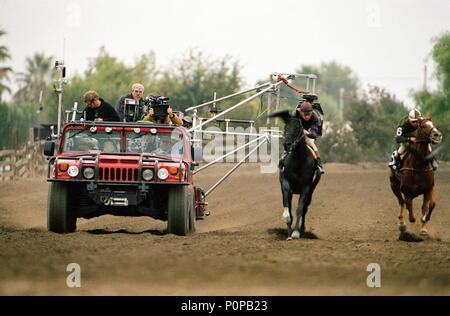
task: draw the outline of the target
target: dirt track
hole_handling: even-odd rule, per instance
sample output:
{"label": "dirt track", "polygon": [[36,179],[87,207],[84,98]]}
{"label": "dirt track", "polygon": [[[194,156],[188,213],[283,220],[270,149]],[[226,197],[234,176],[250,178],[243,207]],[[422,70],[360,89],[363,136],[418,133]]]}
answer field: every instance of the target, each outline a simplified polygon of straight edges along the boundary
{"label": "dirt track", "polygon": [[[227,295],[374,294],[450,294],[450,167],[444,165],[437,173],[437,205],[429,226],[431,237],[422,243],[409,243],[398,241],[397,215],[398,207],[388,183],[386,166],[364,165],[355,166],[328,164],[323,178],[316,191],[307,219],[307,228],[317,235],[318,239],[285,240],[285,225],[281,220],[282,206],[277,174],[260,174],[258,165],[246,165],[209,197],[211,216],[197,223],[197,234],[185,237],[164,234],[165,223],[145,218],[116,217],[106,216],[90,220],[78,220],[78,232],[61,236],[46,231],[46,211],[47,185],[44,179],[33,179],[12,183],[0,183],[0,294],[101,295],[105,294],[158,295]],[[66,283],[66,266],[73,261],[81,265],[81,288],[67,288]],[[381,264],[381,288],[368,288],[366,266],[372,262]],[[231,165],[220,165],[211,168],[199,177],[199,181],[206,189]],[[418,232],[419,224],[410,225],[409,230]],[[415,201],[415,213],[419,215],[419,201]]]}

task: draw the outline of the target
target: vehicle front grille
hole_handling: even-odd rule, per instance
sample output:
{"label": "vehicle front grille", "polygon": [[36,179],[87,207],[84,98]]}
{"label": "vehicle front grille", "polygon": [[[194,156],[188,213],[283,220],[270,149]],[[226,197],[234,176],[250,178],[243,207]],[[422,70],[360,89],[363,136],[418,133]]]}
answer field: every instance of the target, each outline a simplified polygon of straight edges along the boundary
{"label": "vehicle front grille", "polygon": [[108,168],[100,167],[99,170],[98,180],[109,181],[138,181],[138,169],[136,168]]}

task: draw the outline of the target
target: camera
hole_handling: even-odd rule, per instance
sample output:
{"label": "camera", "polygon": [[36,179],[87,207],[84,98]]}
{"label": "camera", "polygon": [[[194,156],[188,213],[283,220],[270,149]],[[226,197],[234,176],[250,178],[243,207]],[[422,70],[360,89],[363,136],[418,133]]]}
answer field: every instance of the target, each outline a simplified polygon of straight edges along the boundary
{"label": "camera", "polygon": [[151,96],[146,98],[145,103],[148,106],[153,109],[154,117],[157,121],[163,121],[165,117],[167,114],[167,110],[169,106],[168,102],[169,98],[168,97],[160,96]]}
{"label": "camera", "polygon": [[318,101],[318,96],[315,94],[307,94],[303,95],[303,100],[302,98],[301,102],[306,101],[312,104],[313,109],[317,111],[322,115],[324,115],[324,113],[320,103]]}
{"label": "camera", "polygon": [[125,98],[124,101],[124,109],[123,107],[124,113],[124,121],[127,122],[134,122],[140,119],[145,112],[141,105],[140,105],[139,101],[129,98]]}

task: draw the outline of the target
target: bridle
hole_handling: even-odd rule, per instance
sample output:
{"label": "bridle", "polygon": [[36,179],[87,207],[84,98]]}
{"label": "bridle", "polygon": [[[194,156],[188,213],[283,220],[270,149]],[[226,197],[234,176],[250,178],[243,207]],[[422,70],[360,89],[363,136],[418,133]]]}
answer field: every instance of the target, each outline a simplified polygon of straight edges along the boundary
{"label": "bridle", "polygon": [[[419,136],[420,132],[421,131],[425,128],[425,124],[430,123],[431,123],[431,127],[427,135],[423,138],[418,139],[417,138],[416,143],[438,143],[440,142],[442,137],[441,134],[430,119],[424,119],[420,121],[417,131],[417,136]],[[438,132],[438,139],[433,139],[433,137],[431,134],[434,132]]]}
{"label": "bridle", "polygon": [[[427,144],[432,143],[440,143],[443,135],[439,132],[430,119],[424,119],[420,121],[417,130],[416,134],[418,138],[425,127],[425,124],[431,123],[431,127],[429,131],[424,138],[416,139],[415,143],[420,144],[418,143],[423,143]],[[423,153],[419,152],[416,148],[410,146],[409,151],[412,154],[422,161],[427,162],[427,160]],[[405,167],[401,168],[401,171],[405,170],[414,171],[428,172],[433,169],[429,166],[423,170],[413,168],[409,168]],[[438,132],[438,139],[433,139],[432,132]]]}

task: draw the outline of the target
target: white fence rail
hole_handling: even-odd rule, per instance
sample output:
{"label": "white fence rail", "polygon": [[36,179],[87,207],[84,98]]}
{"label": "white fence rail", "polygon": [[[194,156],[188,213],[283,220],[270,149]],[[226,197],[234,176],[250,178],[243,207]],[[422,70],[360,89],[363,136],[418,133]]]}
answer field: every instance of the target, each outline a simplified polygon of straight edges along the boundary
{"label": "white fence rail", "polygon": [[43,147],[44,141],[38,141],[34,142],[29,142],[17,150],[4,150],[0,151],[0,181],[5,181],[14,180],[14,179],[31,177],[45,174],[47,165],[45,157],[43,154]]}

